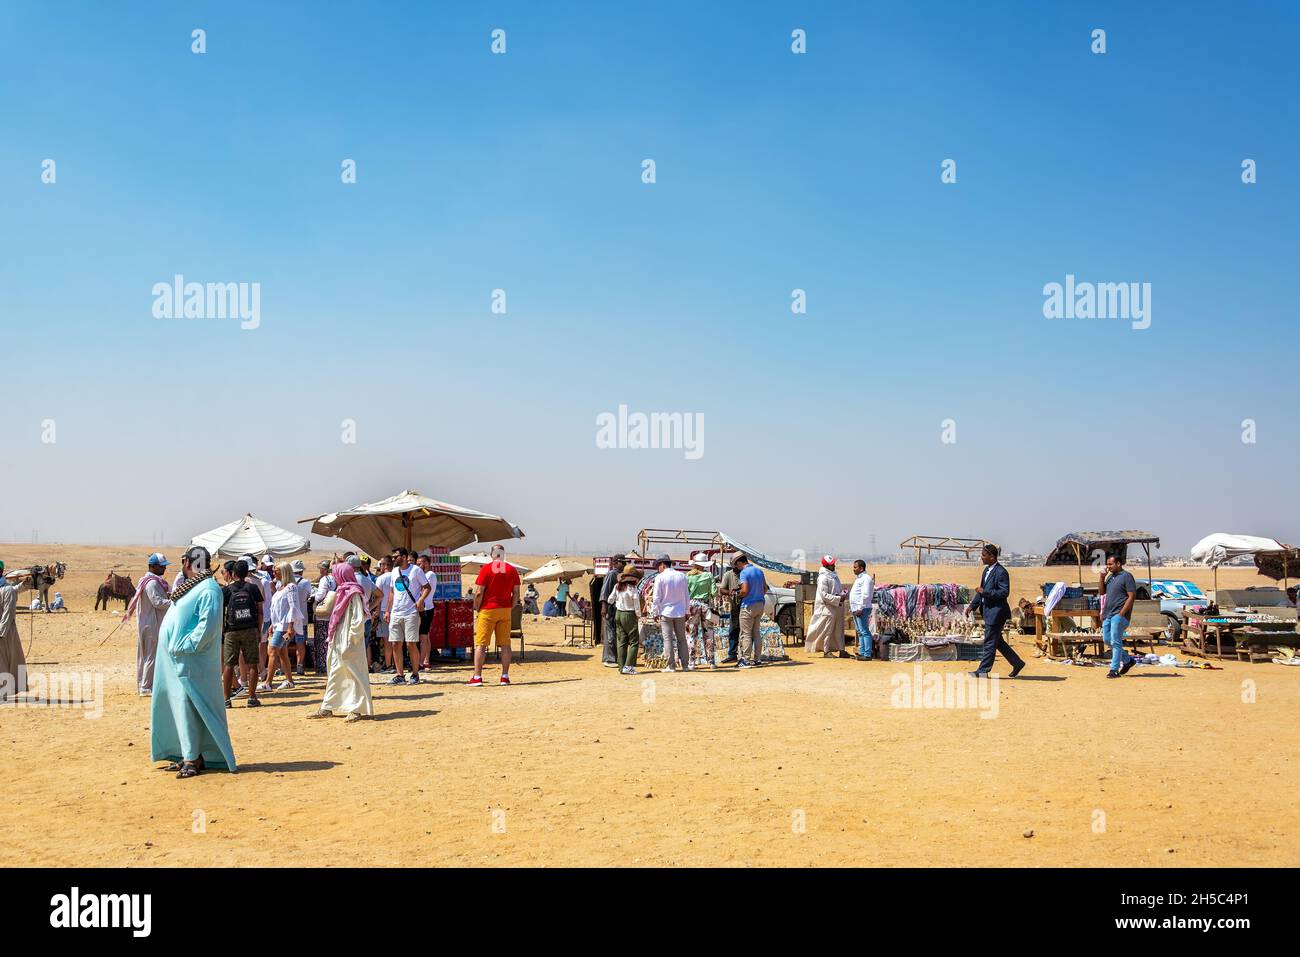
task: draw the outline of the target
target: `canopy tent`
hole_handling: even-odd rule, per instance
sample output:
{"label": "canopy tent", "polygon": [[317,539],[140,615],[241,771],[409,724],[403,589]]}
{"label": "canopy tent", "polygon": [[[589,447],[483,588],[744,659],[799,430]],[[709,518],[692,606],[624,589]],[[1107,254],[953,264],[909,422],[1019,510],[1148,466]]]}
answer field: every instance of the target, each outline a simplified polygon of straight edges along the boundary
{"label": "canopy tent", "polygon": [[1160,538],[1149,532],[1134,530],[1123,531],[1071,532],[1060,538],[1047,557],[1044,564],[1048,566],[1075,564],[1079,570],[1079,580],[1082,585],[1082,564],[1085,555],[1092,556],[1099,552],[1105,556],[1118,555],[1122,560],[1127,561],[1127,549],[1130,544],[1142,545],[1146,555],[1148,570],[1148,579],[1152,579],[1150,545],[1160,546]]}
{"label": "canopy tent", "polygon": [[923,552],[927,554],[936,551],[956,552],[962,554],[969,559],[972,554],[979,554],[985,545],[995,544],[983,539],[977,539],[931,536],[915,535],[899,543],[901,548],[915,548],[917,569],[917,584],[921,584],[921,573]]}
{"label": "canopy tent", "polygon": [[1223,533],[1215,533],[1205,537],[1192,547],[1190,557],[1196,562],[1210,566],[1214,571],[1216,593],[1217,589],[1217,570],[1220,565],[1236,557],[1252,555],[1258,571],[1276,580],[1289,581],[1289,570],[1300,556],[1295,549],[1271,538]]}
{"label": "canopy tent", "polygon": [[287,557],[304,553],[310,550],[310,541],[293,532],[255,518],[247,513],[242,519],[219,527],[192,538],[190,544],[204,547],[214,556],[238,558],[248,554],[259,558],[268,553],[277,558]]}
{"label": "canopy tent", "polygon": [[572,559],[564,559],[556,556],[537,569],[525,575],[523,580],[529,582],[540,582],[556,580],[569,580],[587,574],[593,573],[594,567]]}
{"label": "canopy tent", "polygon": [[374,555],[380,555],[401,547],[414,549],[413,542],[455,549],[477,541],[493,541],[524,536],[523,531],[499,516],[439,501],[409,490],[373,503],[366,503],[344,510],[302,519],[302,523],[312,522],[313,533],[341,538]]}
{"label": "canopy tent", "polygon": [[[468,555],[458,556],[462,573],[473,573],[495,560],[485,553],[476,553]],[[528,572],[528,568],[517,563],[508,562],[522,575]]]}

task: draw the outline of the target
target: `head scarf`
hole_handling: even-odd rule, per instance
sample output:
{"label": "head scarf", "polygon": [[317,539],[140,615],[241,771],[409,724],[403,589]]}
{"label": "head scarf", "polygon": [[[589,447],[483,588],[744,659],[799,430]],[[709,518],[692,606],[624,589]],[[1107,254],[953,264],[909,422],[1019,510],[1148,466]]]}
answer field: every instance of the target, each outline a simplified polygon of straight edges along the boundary
{"label": "head scarf", "polygon": [[357,580],[355,571],[349,562],[341,562],[334,565],[332,572],[336,585],[335,598],[329,622],[327,634],[331,640],[351,601],[354,596],[363,596],[364,592]]}
{"label": "head scarf", "polygon": [[203,582],[212,577],[210,552],[204,546],[192,546],[182,555],[183,561],[188,561],[190,565],[190,575],[181,577],[169,596],[174,603]]}

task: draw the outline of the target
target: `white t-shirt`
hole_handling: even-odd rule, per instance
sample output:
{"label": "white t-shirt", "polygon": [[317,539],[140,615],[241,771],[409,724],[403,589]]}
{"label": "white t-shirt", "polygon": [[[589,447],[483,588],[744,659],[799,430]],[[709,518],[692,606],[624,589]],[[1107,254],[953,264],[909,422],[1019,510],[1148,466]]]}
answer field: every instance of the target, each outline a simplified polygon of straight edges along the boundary
{"label": "white t-shirt", "polygon": [[275,584],[273,579],[267,572],[257,572],[256,575],[259,581],[263,596],[263,612],[264,616],[269,615],[269,608],[270,610],[275,590]]}
{"label": "white t-shirt", "polygon": [[375,580],[375,584],[381,591],[382,596],[381,601],[381,614],[386,616],[391,598],[393,575],[395,574],[390,570],[379,575]]}
{"label": "white t-shirt", "polygon": [[[427,583],[427,579],[418,566],[413,564],[404,570],[394,570],[393,574],[392,609],[393,614],[402,617],[419,614],[414,600]],[[406,577],[410,591],[403,591],[397,587],[401,577]]]}
{"label": "white t-shirt", "polygon": [[[437,576],[435,572],[431,571],[424,573],[421,568],[421,572],[425,575],[425,579],[430,589],[428,598],[424,601],[423,610],[427,611],[433,609],[435,600],[435,596],[437,585]],[[419,589],[416,589],[417,594]]]}

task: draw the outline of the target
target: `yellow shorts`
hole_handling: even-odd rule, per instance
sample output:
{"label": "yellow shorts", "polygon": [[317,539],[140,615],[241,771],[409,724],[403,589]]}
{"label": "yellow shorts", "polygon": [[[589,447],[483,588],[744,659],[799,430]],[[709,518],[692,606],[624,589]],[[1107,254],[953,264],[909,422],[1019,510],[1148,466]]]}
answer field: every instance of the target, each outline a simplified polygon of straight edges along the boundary
{"label": "yellow shorts", "polygon": [[475,626],[475,646],[487,647],[491,644],[492,638],[495,632],[497,648],[510,646],[511,609],[507,608],[479,609],[476,615]]}

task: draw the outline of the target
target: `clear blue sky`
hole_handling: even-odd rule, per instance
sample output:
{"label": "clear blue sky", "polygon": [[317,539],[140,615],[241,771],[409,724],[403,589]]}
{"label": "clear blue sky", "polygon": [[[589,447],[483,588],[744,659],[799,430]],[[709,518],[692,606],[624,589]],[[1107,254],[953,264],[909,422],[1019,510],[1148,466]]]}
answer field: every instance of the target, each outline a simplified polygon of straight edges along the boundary
{"label": "clear blue sky", "polygon": [[[1042,548],[1069,528],[1150,527],[1176,552],[1211,530],[1300,538],[1293,493],[1300,464],[1294,401],[1300,144],[1294,3],[1186,3],[116,4],[48,2],[0,6],[0,316],[5,334],[1,535],[75,541],[176,541],[249,511],[279,523],[409,488],[506,515],[530,533],[522,550],[625,545],[643,525],[721,528],[767,549],[885,550],[909,533],[984,535],[1019,550]],[[153,319],[151,287],[178,272],[193,280],[262,283],[261,328]],[[1042,287],[1070,273],[1082,280],[1152,283],[1152,327],[1042,317]],[[595,417],[618,408],[704,413],[705,455],[595,448]],[[508,315],[489,314],[491,289],[507,290]],[[808,315],[790,314],[791,289],[807,289]],[[341,419],[357,420],[357,444],[339,442]],[[1242,159],[1257,160],[1259,183],[1241,184]],[[358,183],[340,183],[342,159],[357,160]],[[508,31],[504,57],[488,50],[495,27]],[[790,53],[793,28],[807,30],[808,53]],[[193,28],[207,30],[207,54],[190,53]],[[957,160],[958,183],[939,183],[945,158]],[[657,161],[657,184],[640,182],[642,159]],[[43,159],[57,160],[57,184],[41,184]],[[957,444],[939,442],[945,418],[957,420]],[[1257,443],[1240,442],[1243,418],[1257,421]],[[1089,52],[1096,27],[1107,30],[1107,53]],[[55,420],[57,442],[41,443],[42,420]]]}

